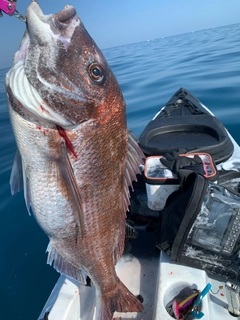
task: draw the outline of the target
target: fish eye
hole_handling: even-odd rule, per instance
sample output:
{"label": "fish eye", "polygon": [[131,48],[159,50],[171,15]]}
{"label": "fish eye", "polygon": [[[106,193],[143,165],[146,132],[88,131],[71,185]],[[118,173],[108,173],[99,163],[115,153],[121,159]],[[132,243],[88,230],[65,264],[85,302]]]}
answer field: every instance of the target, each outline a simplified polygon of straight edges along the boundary
{"label": "fish eye", "polygon": [[104,77],[101,67],[95,63],[94,63],[89,66],[89,74],[92,79],[97,82],[101,82],[102,81]]}

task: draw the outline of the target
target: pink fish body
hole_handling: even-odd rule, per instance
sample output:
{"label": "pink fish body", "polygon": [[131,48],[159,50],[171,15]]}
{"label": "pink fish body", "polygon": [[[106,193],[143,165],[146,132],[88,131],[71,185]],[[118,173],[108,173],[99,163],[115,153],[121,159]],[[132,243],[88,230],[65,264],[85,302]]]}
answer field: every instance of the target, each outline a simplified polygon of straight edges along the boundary
{"label": "pink fish body", "polygon": [[23,184],[25,200],[28,210],[32,210],[37,221],[50,240],[48,248],[48,263],[53,265],[58,271],[85,283],[86,273],[95,284],[97,295],[97,320],[111,320],[114,312],[137,312],[143,310],[143,306],[118,278],[115,269],[115,265],[123,253],[125,236],[125,214],[129,204],[129,187],[135,179],[144,157],[134,137],[128,130],[126,126],[125,103],[117,81],[101,52],[87,32],[72,6],[66,6],[64,10],[54,15],[45,16],[37,3],[33,1],[27,11],[27,29],[18,51],[15,55],[12,67],[6,77],[6,85],[11,121],[18,148],[11,176],[11,185],[12,193],[18,192]]}

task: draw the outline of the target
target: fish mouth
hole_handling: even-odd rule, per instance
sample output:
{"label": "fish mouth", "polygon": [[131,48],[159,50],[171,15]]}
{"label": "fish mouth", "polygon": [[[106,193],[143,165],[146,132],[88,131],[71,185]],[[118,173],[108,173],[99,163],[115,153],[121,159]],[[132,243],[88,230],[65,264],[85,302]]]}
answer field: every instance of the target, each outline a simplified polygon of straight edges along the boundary
{"label": "fish mouth", "polygon": [[50,42],[52,38],[61,37],[62,40],[70,41],[72,35],[74,31],[76,26],[80,25],[80,20],[77,16],[76,9],[72,6],[66,5],[63,10],[55,14],[44,15],[38,3],[36,2],[32,2],[27,9],[26,16],[27,26],[27,30],[30,37],[30,41],[33,42],[43,43],[44,42]]}
{"label": "fish mouth", "polygon": [[67,5],[66,5],[64,9],[59,12],[55,14],[45,15],[44,14],[41,9],[39,5],[36,1],[34,1],[28,6],[26,14],[27,23],[32,20],[32,16],[36,17],[44,22],[45,22],[50,18],[54,16],[59,22],[65,24],[69,24],[71,21],[76,15],[76,10],[73,6]]}

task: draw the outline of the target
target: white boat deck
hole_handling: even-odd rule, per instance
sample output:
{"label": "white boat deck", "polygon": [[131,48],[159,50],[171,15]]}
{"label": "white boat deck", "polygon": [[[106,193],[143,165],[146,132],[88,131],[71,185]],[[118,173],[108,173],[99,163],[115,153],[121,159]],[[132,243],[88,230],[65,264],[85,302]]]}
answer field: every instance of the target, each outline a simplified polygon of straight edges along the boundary
{"label": "white boat deck", "polygon": [[[169,261],[169,257],[165,254],[161,253],[160,257],[146,258],[137,258],[130,254],[124,255],[117,265],[117,273],[121,279],[134,294],[140,294],[143,298],[144,311],[141,313],[115,313],[113,320],[125,320],[129,319],[142,320],[174,320],[167,312],[165,306],[185,287],[190,286],[199,290],[203,290],[208,283],[212,283],[212,290],[203,300],[200,310],[204,313],[203,320],[208,320],[212,319],[223,320],[240,319],[240,317],[234,317],[229,314],[226,296],[224,279],[220,281],[210,278],[205,271],[191,268],[173,263]],[[88,287],[81,285],[77,282],[65,276],[60,276],[41,314],[38,319],[59,320],[90,320],[94,319],[95,305],[95,291],[94,287]],[[188,320],[193,319],[189,315]]]}
{"label": "white boat deck", "polygon": [[[79,283],[65,276],[61,276],[56,285],[38,320],[43,319],[45,311],[52,310],[48,316],[48,320],[89,320],[94,318],[95,304],[95,290],[96,289],[77,284]],[[154,311],[154,303],[153,303],[155,294],[158,263],[157,259],[153,259],[152,261],[142,260],[140,264],[139,260],[130,255],[125,255],[119,262],[117,268],[118,274],[121,279],[134,294],[142,293],[144,297],[144,309],[143,313],[115,313],[114,319],[139,319],[152,319]],[[152,287],[152,291],[148,290]]]}
{"label": "white boat deck", "polygon": [[[132,293],[136,295],[136,296],[140,294],[143,298],[144,309],[143,313],[115,313],[113,319],[118,320],[132,319],[141,320],[153,319],[155,293],[157,288],[157,284],[159,261],[159,255],[152,245],[152,247],[147,254],[140,255],[138,258],[130,253],[124,254],[116,266],[117,273],[119,277]],[[89,320],[94,319],[95,303],[95,291],[94,287],[88,287],[81,285],[76,281],[71,278],[61,275],[51,294],[38,319],[44,319],[44,315],[49,312],[47,320]],[[145,247],[147,243],[144,243],[144,237],[146,238],[146,242],[154,241],[154,235],[151,233],[145,233],[143,227],[138,228],[139,236],[138,243],[141,242],[141,248]],[[146,252],[145,248],[142,252]]]}

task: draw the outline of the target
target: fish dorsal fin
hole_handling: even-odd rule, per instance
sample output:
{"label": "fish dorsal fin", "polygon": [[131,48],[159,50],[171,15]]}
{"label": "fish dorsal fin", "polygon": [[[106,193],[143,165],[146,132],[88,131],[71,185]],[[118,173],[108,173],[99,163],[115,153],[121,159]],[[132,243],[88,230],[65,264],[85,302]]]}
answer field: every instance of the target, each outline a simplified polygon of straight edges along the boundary
{"label": "fish dorsal fin", "polygon": [[61,274],[64,274],[73,278],[86,285],[86,281],[87,275],[82,269],[78,269],[73,266],[65,260],[51,244],[51,242],[49,242],[48,246],[46,251],[48,252],[47,264],[52,265],[55,269],[57,271]]}
{"label": "fish dorsal fin", "polygon": [[11,194],[13,195],[23,189],[23,178],[22,165],[22,161],[21,156],[19,150],[17,150],[15,156],[11,172],[10,179],[10,184]]}
{"label": "fish dorsal fin", "polygon": [[[125,217],[126,213],[130,204],[130,194],[129,188],[130,186],[133,190],[132,181],[137,181],[137,179],[136,175],[141,173],[139,166],[144,163],[144,161],[145,157],[138,144],[138,141],[131,131],[128,130],[128,147],[126,163],[125,180],[124,186],[123,201],[123,207],[122,212]],[[116,247],[114,251],[114,262],[117,263],[117,262],[121,256],[124,248],[124,242],[125,238],[124,236],[120,236],[120,238]],[[124,225],[125,225],[125,221],[123,220]]]}
{"label": "fish dorsal fin", "polygon": [[132,182],[137,180],[136,174],[141,174],[141,171],[139,166],[143,164],[144,162],[145,157],[142,151],[139,146],[137,138],[136,138],[130,130],[128,130],[128,145],[127,158],[126,165],[125,186],[125,193],[129,200],[130,196],[129,187],[133,188]]}
{"label": "fish dorsal fin", "polygon": [[83,239],[84,233],[84,222],[81,196],[79,191],[77,183],[71,163],[69,158],[68,151],[65,141],[62,138],[61,143],[61,156],[56,159],[49,159],[50,171],[50,176],[57,173],[57,180],[58,186],[67,200],[72,209],[73,214],[74,212],[76,224],[78,228],[78,235],[80,234]]}

